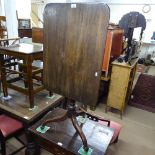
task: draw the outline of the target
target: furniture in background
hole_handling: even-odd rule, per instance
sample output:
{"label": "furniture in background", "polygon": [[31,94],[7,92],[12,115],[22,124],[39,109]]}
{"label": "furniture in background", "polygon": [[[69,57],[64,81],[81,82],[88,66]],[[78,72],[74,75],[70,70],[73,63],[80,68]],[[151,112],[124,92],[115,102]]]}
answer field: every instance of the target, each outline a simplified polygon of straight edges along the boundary
{"label": "furniture in background", "polygon": [[104,76],[108,78],[109,68],[110,63],[120,56],[123,52],[123,36],[124,32],[123,29],[120,28],[116,25],[109,25],[107,34],[105,46],[103,59],[102,70],[104,72]]}
{"label": "furniture in background", "polygon": [[139,54],[139,57],[142,58],[146,59],[148,55],[152,55],[151,56],[153,59],[155,56],[155,49],[154,51],[155,47],[155,43],[150,41],[146,42],[142,42],[140,49],[141,50]]}
{"label": "furniture in background", "polygon": [[8,35],[6,23],[6,17],[4,16],[0,16],[0,46],[6,46],[10,45],[10,41],[12,45],[13,44],[21,38],[18,37],[8,38]]}
{"label": "furniture in background", "polygon": [[37,43],[43,43],[43,28],[36,27],[32,27],[32,42]]}
{"label": "furniture in background", "polygon": [[[47,126],[51,127],[50,128],[45,134],[41,133],[36,130],[45,121],[54,117],[58,117],[57,113],[62,110],[57,108],[52,111],[51,112],[29,128],[29,131],[31,136],[33,140],[36,144],[36,146],[34,145],[36,149],[33,153],[39,155],[40,153],[39,149],[41,147],[47,150],[53,154],[56,155],[60,154],[63,155],[79,155],[78,151],[83,145],[81,140],[79,136],[75,130],[69,118],[64,121],[58,122],[49,123]],[[110,128],[105,125],[103,125],[96,121],[87,118],[85,122],[81,123],[81,127],[87,138],[89,147],[93,149],[93,150],[92,154],[99,155],[104,155],[109,145],[113,135],[114,130]],[[26,149],[35,149],[31,147]],[[80,122],[80,118],[76,120],[79,120],[79,124]]]}
{"label": "furniture in background", "polygon": [[17,43],[15,42],[20,40],[19,39],[21,38],[17,37],[8,38],[8,35],[6,21],[6,17],[4,16],[0,16],[0,46],[9,46],[11,42],[11,44]]}
{"label": "furniture in background", "polygon": [[0,117],[0,139],[1,149],[1,153],[2,155],[6,155],[6,141],[11,138],[14,137],[24,145],[24,146],[23,146],[17,150],[10,154],[14,154],[18,152],[25,147],[25,145],[17,136],[19,136],[19,134],[21,134],[23,130],[23,124],[19,121],[8,116],[3,114],[1,114]]}
{"label": "furniture in background", "polygon": [[105,46],[103,58],[102,70],[102,74],[101,78],[99,94],[99,102],[101,101],[102,103],[103,99],[107,98],[108,93],[109,89],[110,78],[111,70],[111,62],[113,61],[120,56],[123,52],[123,36],[124,32],[123,29],[119,28],[118,26],[113,24],[109,24],[107,33]]}
{"label": "furniture in background", "polygon": [[[122,126],[118,123],[114,121],[110,121],[109,126],[110,128],[114,130],[114,133],[110,142],[110,144],[117,143],[118,141],[119,136]],[[98,121],[101,125],[108,126],[108,122],[104,121]]]}
{"label": "furniture in background", "polygon": [[25,37],[32,38],[32,34],[31,21],[30,19],[18,19],[18,29],[19,37],[21,38]]}
{"label": "furniture in background", "polygon": [[[30,106],[30,108],[34,108],[34,95],[44,89],[43,85],[42,84],[42,77],[36,75],[38,74],[42,74],[43,70],[42,68],[39,68],[35,66],[32,66],[33,61],[36,60],[42,60],[43,58],[43,46],[41,45],[37,45],[21,43],[21,44],[16,45],[7,47],[0,47],[0,65],[2,84],[4,96],[4,99],[9,99],[8,91],[7,89],[8,87],[25,94],[29,96]],[[23,65],[21,62],[20,68],[17,72],[17,70],[13,70],[7,67],[10,66],[10,62],[6,63],[6,61],[4,58],[5,55],[19,59],[23,60]],[[22,79],[24,79],[25,84],[25,88],[13,83],[18,81]],[[10,79],[7,79],[7,75],[6,71],[10,73],[7,74],[19,74],[19,76],[14,78],[14,77]],[[34,87],[33,79],[35,79],[41,81],[40,85],[36,87]]]}
{"label": "furniture in background", "polygon": [[[55,94],[51,97],[48,96],[48,92],[47,91],[43,91],[35,95],[35,99],[37,108],[33,110],[29,110],[29,106],[27,106],[29,102],[28,102],[27,98],[23,95],[12,90],[10,93],[11,93],[13,99],[6,101],[1,98],[0,99],[0,113],[4,114],[10,117],[12,117],[8,119],[6,120],[9,120],[9,124],[6,125],[8,125],[9,133],[16,128],[15,123],[13,126],[12,123],[11,118],[16,119],[17,120],[21,122],[22,122],[23,126],[26,136],[26,141],[24,141],[28,146],[28,148],[30,144],[30,148],[32,146],[31,143],[28,143],[30,140],[27,130],[33,123],[39,120],[48,112],[54,108],[58,106],[63,106],[64,101],[64,97],[60,96],[62,95]],[[0,125],[4,119],[3,117],[1,122],[1,114],[0,117]],[[20,139],[22,139],[21,137],[20,135]],[[1,125],[0,128],[1,130]]]}
{"label": "furniture in background", "polygon": [[[19,41],[20,38],[18,37],[12,38],[8,38],[8,35],[6,23],[6,17],[4,16],[0,16],[0,46],[6,47],[7,46],[15,44],[18,40]],[[5,54],[5,59],[8,61],[12,61],[13,60],[14,62],[14,58],[11,57],[11,58],[6,55]],[[1,89],[1,75],[0,76],[0,95],[2,90]],[[1,74],[1,72],[0,73]]]}
{"label": "furniture in background", "polygon": [[120,111],[121,117],[122,119],[122,115],[124,111],[125,107],[128,102],[131,95],[133,82],[136,70],[137,64],[138,59],[133,59],[130,63],[132,64],[130,65],[127,63],[120,63],[115,60],[112,64],[112,71],[110,83],[108,96],[107,100],[106,111],[110,108],[109,107],[117,109]]}
{"label": "furniture in background", "polygon": [[105,77],[105,75],[103,75],[101,76],[100,87],[99,92],[98,103],[104,102],[106,100],[109,90],[110,76]]}
{"label": "furniture in background", "polygon": [[0,38],[7,38],[8,37],[6,23],[6,17],[4,16],[0,16]]}
{"label": "furniture in background", "polygon": [[18,34],[20,38],[26,37],[31,38],[32,38],[32,29],[30,28],[24,29],[26,28],[18,28]]}

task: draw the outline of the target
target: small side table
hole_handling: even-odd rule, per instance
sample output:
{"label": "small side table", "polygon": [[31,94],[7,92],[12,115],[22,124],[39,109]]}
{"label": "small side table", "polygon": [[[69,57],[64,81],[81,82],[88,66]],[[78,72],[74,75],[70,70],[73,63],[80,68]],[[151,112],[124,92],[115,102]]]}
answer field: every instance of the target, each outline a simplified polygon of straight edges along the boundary
{"label": "small side table", "polygon": [[[34,94],[35,94],[44,89],[43,85],[40,86],[36,88],[33,87],[33,77],[34,75],[33,68],[32,64],[34,60],[42,60],[43,58],[43,45],[38,45],[22,43],[20,44],[7,47],[0,47],[0,69],[2,84],[4,94],[4,98],[8,96],[8,91],[7,89],[8,87],[25,94],[29,96],[30,108],[34,108]],[[26,72],[24,72],[24,76],[26,77],[28,87],[27,88],[23,88],[19,86],[12,84],[12,83],[16,81],[14,80],[7,81],[6,77],[6,73],[4,57],[5,55],[14,57],[15,59],[19,59],[23,60],[23,65],[25,68]],[[37,72],[42,70],[40,69],[39,71],[39,69],[35,71]]]}
{"label": "small side table", "polygon": [[[31,147],[30,144],[26,151],[26,155],[32,155],[32,151],[35,154],[39,155],[40,153],[40,147],[41,147],[54,154],[55,155],[61,154],[62,155],[79,155],[78,151],[82,146],[83,145],[81,140],[77,133],[76,134],[75,129],[69,119],[67,119],[64,121],[51,123],[47,125],[51,128],[45,133],[44,134],[37,131],[36,130],[42,123],[45,119],[52,118],[55,114],[56,109],[55,109],[41,120],[40,120],[28,129],[32,140]],[[106,126],[102,125],[97,122],[87,119],[85,123],[82,125],[82,129],[87,139],[88,144],[89,148],[93,148],[93,153],[92,151],[91,155],[103,155],[105,154],[113,135],[114,131],[110,128]]]}

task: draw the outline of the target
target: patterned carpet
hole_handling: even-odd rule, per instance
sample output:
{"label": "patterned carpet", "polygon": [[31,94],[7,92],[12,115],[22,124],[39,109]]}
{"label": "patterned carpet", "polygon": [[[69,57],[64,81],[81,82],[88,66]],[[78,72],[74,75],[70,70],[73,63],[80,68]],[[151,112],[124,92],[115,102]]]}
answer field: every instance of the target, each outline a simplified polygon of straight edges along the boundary
{"label": "patterned carpet", "polygon": [[141,109],[149,111],[155,113],[155,76],[145,74],[141,74],[138,80],[132,93],[132,96],[129,102],[129,105],[131,105]]}

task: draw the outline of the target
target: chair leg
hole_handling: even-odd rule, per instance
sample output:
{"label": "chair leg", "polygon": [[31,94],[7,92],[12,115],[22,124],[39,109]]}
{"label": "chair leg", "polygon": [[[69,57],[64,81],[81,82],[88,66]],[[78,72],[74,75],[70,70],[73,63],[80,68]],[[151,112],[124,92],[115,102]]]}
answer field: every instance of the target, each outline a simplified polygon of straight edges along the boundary
{"label": "chair leg", "polygon": [[113,143],[117,143],[118,141],[118,135],[117,137],[114,141]]}
{"label": "chair leg", "polygon": [[6,145],[4,140],[2,138],[1,143],[1,153],[2,155],[6,155]]}

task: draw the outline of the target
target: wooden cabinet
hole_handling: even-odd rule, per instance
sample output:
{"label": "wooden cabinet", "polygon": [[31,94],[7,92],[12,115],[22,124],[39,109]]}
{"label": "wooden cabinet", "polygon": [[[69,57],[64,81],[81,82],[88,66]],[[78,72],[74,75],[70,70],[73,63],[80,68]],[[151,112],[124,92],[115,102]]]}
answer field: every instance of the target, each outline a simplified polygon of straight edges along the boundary
{"label": "wooden cabinet", "polygon": [[32,38],[32,33],[31,24],[31,20],[29,19],[18,19],[18,34],[20,38],[26,37],[31,38]]}
{"label": "wooden cabinet", "polygon": [[125,106],[127,103],[130,97],[132,90],[132,86],[135,74],[137,63],[137,59],[136,59],[132,60],[131,65],[127,64],[129,63],[120,63],[116,61],[115,60],[112,64],[112,71],[110,84],[109,89],[108,97],[107,101],[107,105],[106,110],[110,107],[117,109],[121,112],[121,117],[124,110]]}
{"label": "wooden cabinet", "polygon": [[26,37],[31,38],[32,38],[32,29],[30,28],[27,29],[23,28],[22,29],[18,29],[18,34],[20,38]]}
{"label": "wooden cabinet", "polygon": [[120,28],[117,26],[115,26],[109,25],[107,34],[105,46],[103,59],[102,70],[104,73],[105,71],[105,77],[109,76],[108,75],[109,67],[109,63],[121,55],[123,51],[123,38],[124,30]]}
{"label": "wooden cabinet", "polygon": [[43,28],[35,27],[33,27],[32,30],[32,42],[39,43],[43,43]]}

